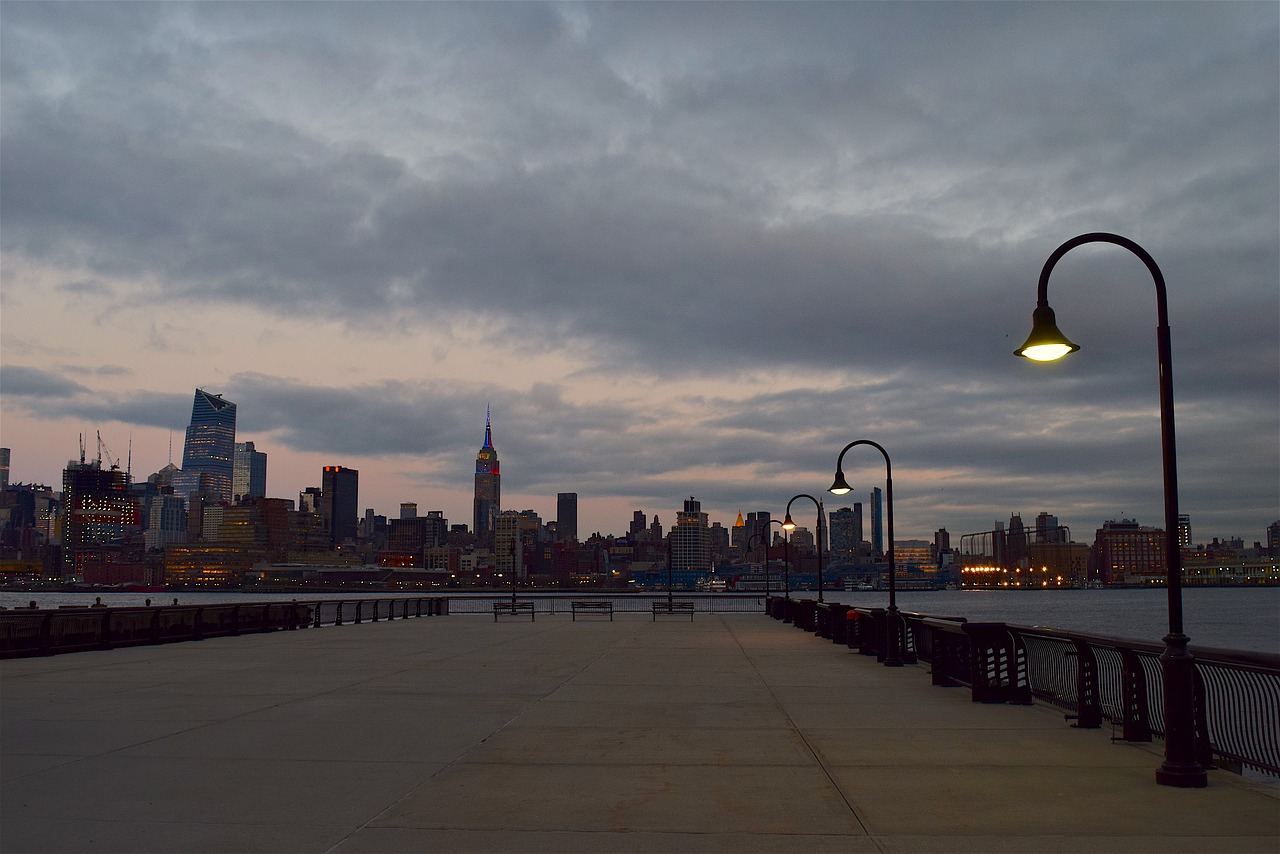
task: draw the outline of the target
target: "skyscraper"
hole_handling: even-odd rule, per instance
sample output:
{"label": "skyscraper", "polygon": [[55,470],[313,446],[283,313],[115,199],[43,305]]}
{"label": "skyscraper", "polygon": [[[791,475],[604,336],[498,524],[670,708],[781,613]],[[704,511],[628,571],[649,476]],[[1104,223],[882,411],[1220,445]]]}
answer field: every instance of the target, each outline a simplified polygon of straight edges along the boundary
{"label": "skyscraper", "polygon": [[832,552],[838,555],[841,560],[848,560],[858,548],[860,539],[855,533],[855,529],[860,526],[860,518],[855,517],[854,510],[849,507],[843,507],[829,513],[829,531],[830,539],[829,546]]}
{"label": "skyscraper", "polygon": [[473,509],[473,529],[478,541],[482,543],[492,543],[494,535],[496,518],[501,509],[499,460],[492,443],[490,414],[487,409],[484,443],[477,455],[476,464]]}
{"label": "skyscraper", "polygon": [[198,388],[195,392],[191,421],[186,431],[182,469],[173,479],[174,492],[185,498],[192,493],[202,492],[224,502],[232,501],[236,415],[236,405],[223,399],[221,395],[210,394]]}
{"label": "skyscraper", "polygon": [[557,538],[562,541],[577,541],[578,537],[577,524],[577,493],[573,492],[557,493]]}
{"label": "skyscraper", "polygon": [[129,477],[115,465],[104,469],[100,459],[86,463],[82,454],[80,462],[70,461],[63,472],[63,504],[65,517],[63,537],[63,576],[68,577],[81,575],[84,564],[99,558],[102,550],[122,537],[126,529],[140,525],[140,508],[128,495]]}
{"label": "skyscraper", "polygon": [[338,546],[348,540],[354,540],[357,536],[358,514],[358,471],[341,466],[324,466],[322,476],[321,497],[322,515],[328,532],[331,545]]}
{"label": "skyscraper", "polygon": [[677,512],[677,521],[670,534],[672,569],[691,570],[710,572],[712,568],[711,553],[708,526],[708,515],[700,511],[700,502],[692,497],[684,502],[684,510]]}
{"label": "skyscraper", "polygon": [[265,497],[267,457],[266,453],[256,451],[253,441],[234,444],[232,489],[233,499],[237,501],[251,497]]}
{"label": "skyscraper", "polygon": [[883,493],[879,487],[874,487],[871,494],[871,509],[872,543],[873,554],[878,556],[885,554],[882,500]]}

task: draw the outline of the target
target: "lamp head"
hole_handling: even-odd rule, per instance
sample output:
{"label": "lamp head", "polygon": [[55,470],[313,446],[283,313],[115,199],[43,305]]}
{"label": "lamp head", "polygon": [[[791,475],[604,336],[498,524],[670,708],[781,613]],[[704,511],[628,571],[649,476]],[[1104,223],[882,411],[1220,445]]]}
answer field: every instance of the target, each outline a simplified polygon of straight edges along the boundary
{"label": "lamp head", "polygon": [[1023,345],[1014,351],[1015,355],[1023,356],[1035,361],[1053,361],[1080,349],[1077,345],[1065,337],[1057,327],[1054,311],[1047,305],[1037,306],[1033,314],[1033,328]]}
{"label": "lamp head", "polygon": [[788,511],[781,526],[784,530],[791,531],[795,529],[796,525],[792,519],[792,518]]}
{"label": "lamp head", "polygon": [[827,490],[832,493],[839,496],[847,494],[852,491],[846,480],[842,470],[838,469],[836,473],[834,482]]}

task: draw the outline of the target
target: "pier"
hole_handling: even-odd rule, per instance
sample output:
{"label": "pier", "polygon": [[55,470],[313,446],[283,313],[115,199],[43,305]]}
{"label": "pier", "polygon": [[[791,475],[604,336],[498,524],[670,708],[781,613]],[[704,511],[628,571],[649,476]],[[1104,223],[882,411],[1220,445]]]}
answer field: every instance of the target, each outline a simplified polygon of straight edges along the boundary
{"label": "pier", "polygon": [[1110,729],[1076,729],[1047,706],[973,703],[967,690],[934,687],[911,668],[891,668],[758,613],[698,614],[695,620],[657,620],[637,613],[576,622],[567,612],[527,621],[454,614],[0,661],[0,849],[6,852],[650,851],[1251,852],[1280,849],[1280,788],[1214,769],[1204,790],[1155,785],[1161,746],[1113,741]]}

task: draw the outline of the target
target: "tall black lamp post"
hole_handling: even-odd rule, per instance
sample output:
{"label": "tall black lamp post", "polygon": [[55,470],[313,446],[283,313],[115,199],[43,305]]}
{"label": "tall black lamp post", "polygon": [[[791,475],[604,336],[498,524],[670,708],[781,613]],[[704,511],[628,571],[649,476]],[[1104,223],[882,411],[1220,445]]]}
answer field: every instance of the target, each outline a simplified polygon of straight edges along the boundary
{"label": "tall black lamp post", "polygon": [[891,462],[888,454],[882,446],[871,440],[860,439],[850,443],[843,448],[838,457],[835,479],[828,491],[836,495],[844,495],[852,491],[843,474],[842,464],[845,453],[852,448],[861,445],[870,445],[879,451],[884,458],[886,466],[886,499],[889,564],[889,606],[886,613],[886,641],[884,666],[899,667],[903,666],[900,650],[900,635],[899,614],[896,603],[896,566],[894,552],[893,496]]}
{"label": "tall black lamp post", "polygon": [[668,612],[673,611],[672,568],[672,540],[673,532],[668,532],[666,553],[667,573],[667,586]]}
{"label": "tall black lamp post", "polygon": [[823,532],[824,513],[822,501],[807,494],[798,494],[787,503],[785,518],[781,526],[789,532],[794,530],[796,526],[790,515],[790,506],[797,498],[806,498],[814,502],[818,512],[817,537],[818,567],[817,571],[818,579],[818,602],[823,602],[823,587],[822,578],[823,566],[822,562],[824,545]]}
{"label": "tall black lamp post", "polygon": [[[788,532],[783,522],[776,519],[770,519],[768,524],[772,525],[776,524],[783,528],[784,536],[784,595],[789,604],[790,598],[789,573],[789,541]],[[787,613],[788,615],[786,621],[790,621],[790,608],[788,603]],[[766,538],[768,535],[768,527],[765,530]]]}
{"label": "tall black lamp post", "polygon": [[1165,647],[1160,657],[1165,735],[1165,760],[1155,774],[1158,784],[1186,788],[1207,786],[1207,774],[1196,757],[1194,713],[1194,660],[1188,649],[1189,638],[1183,633],[1181,552],[1178,540],[1178,504],[1170,332],[1168,322],[1166,289],[1163,275],[1152,257],[1136,243],[1120,235],[1099,232],[1083,234],[1065,242],[1049,256],[1039,277],[1037,306],[1033,314],[1033,330],[1015,354],[1037,361],[1052,361],[1080,349],[1057,329],[1055,316],[1047,301],[1048,276],[1061,257],[1077,246],[1095,242],[1112,243],[1130,251],[1144,263],[1154,279],[1157,299],[1157,346],[1164,496],[1166,572],[1169,632],[1163,639]]}

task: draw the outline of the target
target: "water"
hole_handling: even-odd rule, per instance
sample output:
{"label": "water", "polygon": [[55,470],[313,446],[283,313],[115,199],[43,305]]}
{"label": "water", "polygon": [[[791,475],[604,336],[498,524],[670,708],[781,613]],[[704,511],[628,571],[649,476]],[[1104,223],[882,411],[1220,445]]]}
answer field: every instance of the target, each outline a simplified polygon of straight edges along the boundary
{"label": "water", "polygon": [[[1168,632],[1167,595],[1163,589],[1119,589],[1109,590],[989,591],[973,590],[907,591],[896,594],[899,609],[948,616],[961,616],[980,621],[998,621],[1130,638],[1156,643]],[[1195,646],[1257,651],[1280,655],[1280,587],[1261,588],[1188,588],[1183,590],[1184,630]],[[88,606],[100,595],[103,603],[112,607],[141,606],[149,599],[153,605],[171,604],[176,596],[181,604],[334,599],[423,595],[386,593],[243,593],[236,591],[209,592],[112,593],[0,592],[0,607],[23,608],[33,599],[44,609],[67,605]],[[885,607],[888,601],[886,591],[825,591],[825,600],[869,607]],[[810,591],[793,591],[793,595],[814,598],[817,594]],[[445,590],[431,595],[449,595]]]}

